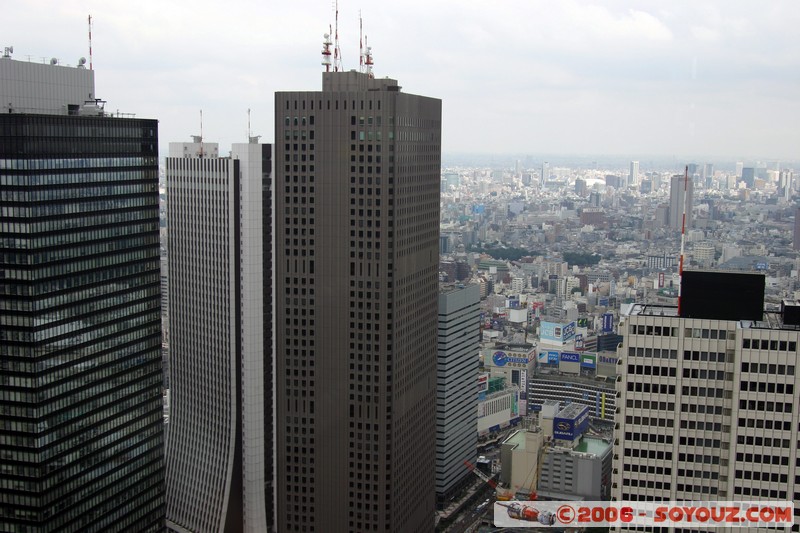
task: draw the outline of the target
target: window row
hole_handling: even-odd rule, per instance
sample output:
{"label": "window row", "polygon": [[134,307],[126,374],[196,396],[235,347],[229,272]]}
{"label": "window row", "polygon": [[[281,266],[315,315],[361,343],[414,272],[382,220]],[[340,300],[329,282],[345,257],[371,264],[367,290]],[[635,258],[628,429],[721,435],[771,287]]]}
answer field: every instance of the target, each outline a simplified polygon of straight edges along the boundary
{"label": "window row", "polygon": [[742,348],[747,349],[754,349],[778,351],[783,351],[796,352],[797,348],[797,342],[793,341],[758,339],[746,339],[742,339]]}
{"label": "window row", "polygon": [[687,338],[721,340],[733,339],[736,335],[733,331],[699,328],[684,328],[684,337]]}
{"label": "window row", "polygon": [[784,375],[794,376],[795,372],[795,365],[759,363],[742,362],[740,371],[745,372],[767,374],[774,376],[775,375],[783,376]]}
{"label": "window row", "polygon": [[678,327],[676,327],[645,325],[631,325],[628,332],[632,335],[650,335],[668,337],[678,337]]}

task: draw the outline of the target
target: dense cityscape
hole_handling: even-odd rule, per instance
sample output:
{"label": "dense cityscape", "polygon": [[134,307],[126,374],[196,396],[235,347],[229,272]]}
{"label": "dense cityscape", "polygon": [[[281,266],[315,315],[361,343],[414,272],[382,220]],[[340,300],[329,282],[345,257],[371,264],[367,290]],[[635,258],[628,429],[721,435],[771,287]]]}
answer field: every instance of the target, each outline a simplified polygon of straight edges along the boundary
{"label": "dense cityscape", "polygon": [[200,128],[179,139],[164,139],[159,117],[142,118],[112,110],[114,95],[96,92],[104,73],[83,57],[74,65],[18,58],[7,45],[0,63],[0,531],[275,532],[708,531],[731,525],[713,514],[717,508],[742,510],[742,531],[798,530],[800,495],[800,373],[796,372],[800,334],[800,181],[795,160],[763,157],[523,154],[444,153],[446,94],[419,94],[396,78],[375,76],[372,51],[362,36],[357,70],[343,68],[337,26],[322,37],[320,85],[274,90],[274,122],[268,143],[250,129],[228,147]]}

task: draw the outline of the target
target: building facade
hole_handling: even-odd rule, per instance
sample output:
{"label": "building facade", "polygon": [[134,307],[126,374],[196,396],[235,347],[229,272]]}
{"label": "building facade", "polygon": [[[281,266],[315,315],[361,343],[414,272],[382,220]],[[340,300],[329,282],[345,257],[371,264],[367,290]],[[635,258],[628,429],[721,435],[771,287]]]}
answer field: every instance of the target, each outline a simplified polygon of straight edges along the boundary
{"label": "building facade", "polygon": [[162,531],[164,526],[164,486],[159,246],[157,121],[107,117],[94,94],[94,72],[86,69],[21,62],[0,57],[0,99],[5,107],[0,115],[0,465],[0,531]]}
{"label": "building facade", "polygon": [[219,158],[216,143],[194,143],[171,143],[166,165],[167,173],[170,314],[171,401],[167,448],[167,525],[172,530],[199,532],[261,532],[273,529],[272,363],[271,198],[272,146],[254,142],[233,145],[231,157]]}
{"label": "building facade", "polygon": [[438,325],[436,444],[436,483],[437,507],[445,504],[453,494],[467,482],[472,481],[472,474],[464,465],[466,460],[473,464],[477,458],[477,391],[475,385],[478,341],[480,333],[479,312],[480,291],[477,284],[464,286],[448,285],[440,288]]}
{"label": "building facade", "polygon": [[694,180],[690,171],[689,176],[688,183],[685,182],[685,177],[678,175],[672,176],[670,183],[669,225],[674,230],[681,231],[683,224],[683,216],[685,207],[686,219],[685,221],[687,230],[693,226],[692,221],[693,198]]}
{"label": "building facade", "polygon": [[279,531],[360,531],[415,532],[432,531],[435,506],[436,340],[438,281],[441,100],[402,93],[395,79],[372,79],[368,74],[355,72],[324,72],[322,92],[277,92],[276,97],[276,311],[276,398],[278,487],[277,518]]}
{"label": "building facade", "polygon": [[653,501],[658,500],[793,500],[797,518],[800,498],[797,428],[798,381],[797,352],[800,337],[797,302],[793,302],[781,313],[763,313],[763,320],[679,317],[674,307],[636,305],[624,324],[626,333],[620,353],[622,360],[618,389],[621,395],[614,451],[612,497],[621,500]]}

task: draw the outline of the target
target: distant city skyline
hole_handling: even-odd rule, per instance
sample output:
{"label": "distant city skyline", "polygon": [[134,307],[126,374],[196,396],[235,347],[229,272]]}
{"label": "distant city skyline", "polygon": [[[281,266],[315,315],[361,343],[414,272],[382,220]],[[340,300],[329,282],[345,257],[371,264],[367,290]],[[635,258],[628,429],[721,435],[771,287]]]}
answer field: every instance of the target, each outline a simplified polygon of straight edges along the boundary
{"label": "distant city skyline", "polygon": [[[784,0],[756,6],[747,2],[671,2],[667,6],[620,0],[600,6],[570,1],[543,4],[514,1],[488,7],[482,3],[445,0],[431,4],[413,0],[377,7],[339,1],[339,32],[344,70],[359,68],[359,9],[374,57],[376,77],[397,75],[415,92],[443,98],[443,154],[481,153],[624,154],[645,164],[644,153],[684,160],[718,157],[734,161],[796,159],[800,136],[794,125],[800,117],[799,89],[800,43],[791,37],[800,17],[800,4]],[[205,135],[224,147],[247,140],[248,108],[252,134],[273,143],[274,91],[320,85],[322,36],[335,21],[330,1],[268,4],[240,0],[225,8],[199,0],[190,7],[145,0],[134,5],[110,0],[99,7],[78,1],[58,2],[47,0],[6,5],[2,47],[14,46],[14,59],[75,64],[81,56],[89,59],[87,15],[93,15],[93,65],[97,73],[98,97],[108,99],[107,110],[159,119],[162,140],[186,140],[200,133],[200,109],[203,113]]]}

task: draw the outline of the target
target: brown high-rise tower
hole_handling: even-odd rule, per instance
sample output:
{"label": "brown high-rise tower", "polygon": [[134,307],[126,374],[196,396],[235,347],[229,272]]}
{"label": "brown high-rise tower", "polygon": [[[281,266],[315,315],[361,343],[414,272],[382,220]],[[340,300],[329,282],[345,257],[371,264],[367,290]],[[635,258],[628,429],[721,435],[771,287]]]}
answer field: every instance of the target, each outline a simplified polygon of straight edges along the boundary
{"label": "brown high-rise tower", "polygon": [[434,530],[435,494],[434,473],[439,210],[441,143],[441,100],[402,93],[395,79],[376,79],[355,71],[323,73],[323,91],[276,93],[276,208],[275,212],[277,521],[279,531],[345,532],[350,531],[429,532]]}

